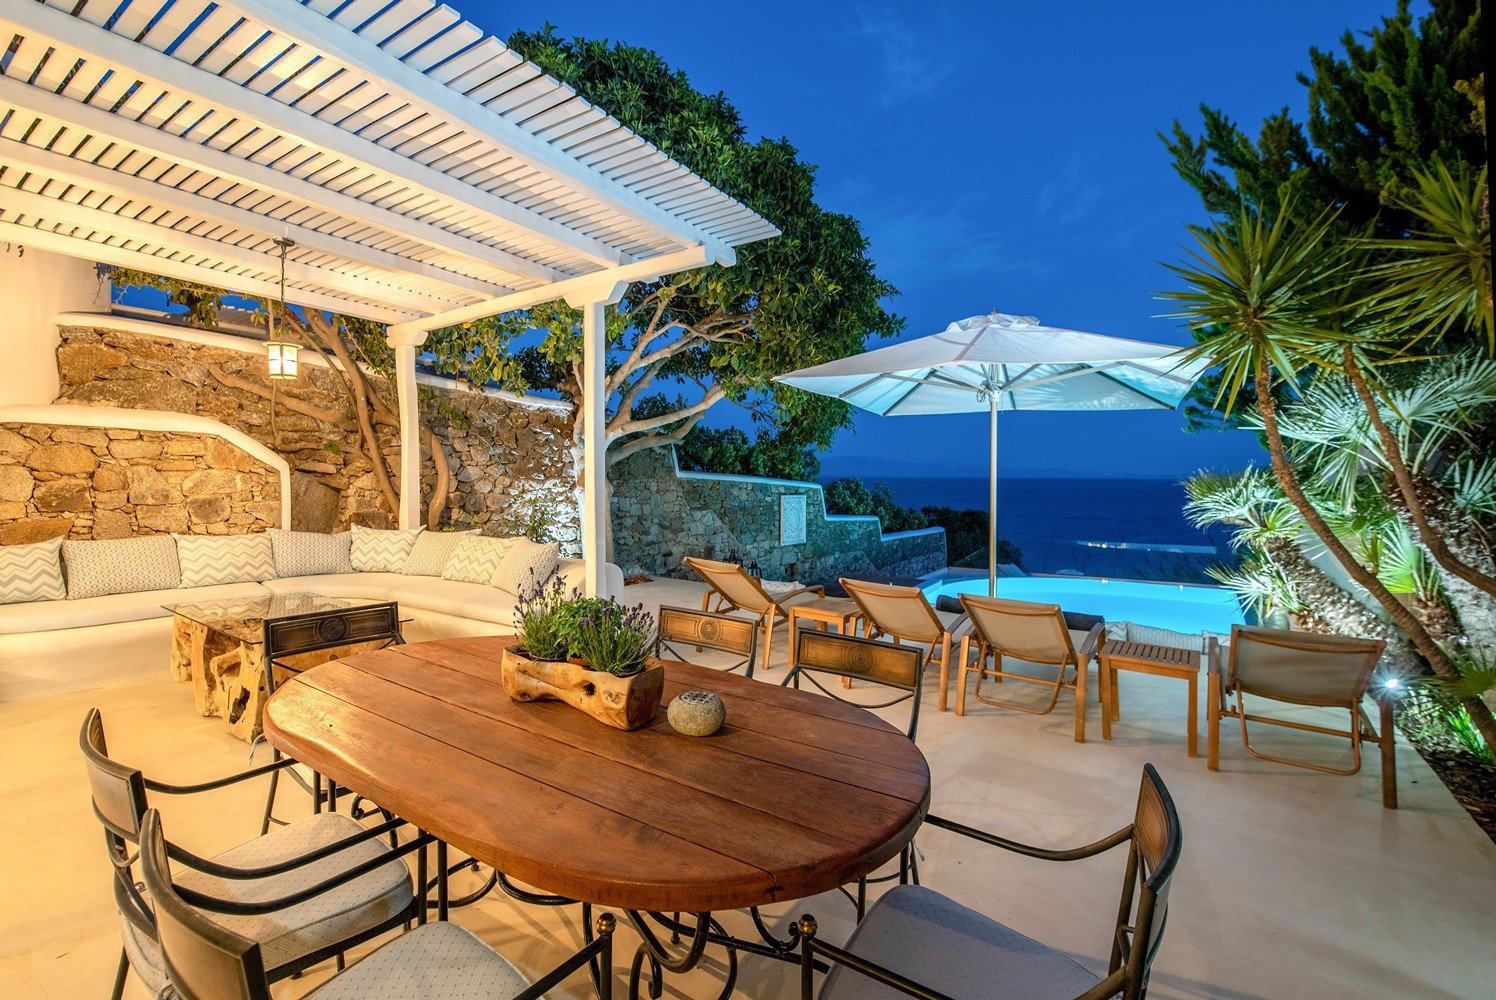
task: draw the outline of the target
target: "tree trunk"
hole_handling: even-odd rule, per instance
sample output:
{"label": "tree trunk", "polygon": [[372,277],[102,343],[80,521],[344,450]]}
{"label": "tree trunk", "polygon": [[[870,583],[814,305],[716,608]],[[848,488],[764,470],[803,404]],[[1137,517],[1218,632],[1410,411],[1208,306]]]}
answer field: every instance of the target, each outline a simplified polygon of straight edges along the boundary
{"label": "tree trunk", "polygon": [[[1272,394],[1269,367],[1265,357],[1258,357],[1255,374],[1255,392],[1257,405],[1268,441],[1271,464],[1280,487],[1327,550],[1356,582],[1381,606],[1388,616],[1409,638],[1433,671],[1441,677],[1457,679],[1461,674],[1413,613],[1396,599],[1380,580],[1349,551],[1305,495],[1288,460],[1276,413],[1276,401]],[[1488,746],[1496,747],[1496,719],[1479,698],[1468,698],[1463,703]]]}
{"label": "tree trunk", "polygon": [[1444,571],[1496,598],[1496,578],[1479,570],[1458,557],[1449,547],[1444,536],[1432,526],[1426,514],[1423,499],[1401,455],[1399,444],[1395,435],[1382,417],[1378,403],[1356,361],[1352,347],[1344,348],[1344,361],[1347,373],[1368,414],[1369,419],[1380,441],[1395,484],[1402,496],[1409,516],[1424,547]]}
{"label": "tree trunk", "polygon": [[[1453,552],[1467,564],[1483,572],[1496,571],[1496,565],[1482,539],[1480,526],[1465,512],[1438,491],[1422,489],[1422,481],[1415,481],[1415,487],[1421,491],[1425,515],[1429,523],[1446,541]],[[1496,599],[1462,578],[1450,573],[1436,561],[1434,567],[1438,573],[1450,606],[1463,634],[1477,647],[1496,652]],[[1411,525],[1411,517],[1399,493],[1389,494],[1389,500],[1399,519]]]}

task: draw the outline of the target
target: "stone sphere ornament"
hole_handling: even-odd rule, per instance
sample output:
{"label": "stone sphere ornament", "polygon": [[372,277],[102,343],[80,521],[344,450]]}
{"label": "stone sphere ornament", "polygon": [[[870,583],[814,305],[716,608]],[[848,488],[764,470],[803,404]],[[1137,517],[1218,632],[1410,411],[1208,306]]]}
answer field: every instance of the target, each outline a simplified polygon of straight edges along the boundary
{"label": "stone sphere ornament", "polygon": [[726,715],[725,705],[719,696],[709,691],[693,690],[681,694],[670,702],[667,709],[667,718],[671,726],[682,735],[693,736],[707,736],[713,734],[723,725]]}

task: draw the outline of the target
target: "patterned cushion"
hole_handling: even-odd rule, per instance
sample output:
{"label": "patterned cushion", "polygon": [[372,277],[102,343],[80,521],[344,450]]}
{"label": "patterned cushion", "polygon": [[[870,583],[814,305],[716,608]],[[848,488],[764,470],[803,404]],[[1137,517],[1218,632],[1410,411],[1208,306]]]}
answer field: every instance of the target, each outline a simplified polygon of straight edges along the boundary
{"label": "patterned cushion", "polygon": [[45,600],[59,600],[67,597],[59,554],[64,542],[62,536],[53,539],[29,544],[0,546],[0,604],[21,603]]}
{"label": "patterned cushion", "polygon": [[404,575],[440,577],[457,546],[464,538],[477,534],[478,528],[457,532],[432,531],[422,532],[415,540],[403,569]]}
{"label": "patterned cushion", "polygon": [[276,576],[291,577],[354,572],[351,560],[351,533],[326,534],[318,532],[294,531],[273,528],[267,530],[273,547]]}
{"label": "patterned cushion", "polygon": [[522,589],[531,589],[548,581],[557,569],[560,548],[556,543],[545,544],[537,543],[526,538],[517,538],[491,578],[492,585],[517,597]]}
{"label": "patterned cushion", "polygon": [[503,957],[469,931],[453,923],[438,920],[396,937],[307,995],[307,1000],[488,1000],[519,995],[531,984]]}
{"label": "patterned cushion", "polygon": [[498,538],[473,534],[462,538],[456,547],[441,574],[443,579],[474,583],[491,584],[501,562],[517,539],[510,538]]}
{"label": "patterned cushion", "polygon": [[[991,1000],[1028,1000],[1073,998],[1096,986],[1099,978],[1059,951],[1050,948],[920,885],[899,885],[882,895],[848,941],[847,950],[947,996]],[[837,966],[827,975],[819,1000],[897,1000],[905,995],[842,966]]]}
{"label": "patterned cushion", "polygon": [[412,548],[424,528],[418,528],[405,531],[376,529],[354,524],[351,528],[351,562],[354,570],[361,572],[403,572]]}
{"label": "patterned cushion", "polygon": [[264,533],[241,535],[211,536],[201,535],[174,535],[181,572],[181,587],[188,588],[244,582],[257,582],[275,578],[276,573],[272,542]]}
{"label": "patterned cushion", "polygon": [[67,598],[78,599],[146,591],[176,589],[181,581],[175,540],[169,534],[102,541],[64,541],[62,554],[67,576]]}

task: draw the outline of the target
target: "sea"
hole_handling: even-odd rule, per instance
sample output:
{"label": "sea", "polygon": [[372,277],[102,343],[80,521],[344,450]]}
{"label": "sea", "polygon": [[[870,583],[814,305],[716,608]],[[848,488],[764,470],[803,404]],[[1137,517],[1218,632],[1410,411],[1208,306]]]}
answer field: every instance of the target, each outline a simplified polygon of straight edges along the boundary
{"label": "sea", "polygon": [[[1022,568],[1029,572],[1202,583],[1212,582],[1205,570],[1211,565],[1234,563],[1225,529],[1203,530],[1192,525],[1182,513],[1187,496],[1181,483],[1168,479],[1023,477],[1002,477],[998,486],[998,536],[1016,545],[1023,553]],[[960,509],[987,509],[988,481],[985,477],[969,478],[863,477],[868,483],[885,482],[899,504],[916,509],[930,504]],[[951,552],[953,563],[964,554]]]}

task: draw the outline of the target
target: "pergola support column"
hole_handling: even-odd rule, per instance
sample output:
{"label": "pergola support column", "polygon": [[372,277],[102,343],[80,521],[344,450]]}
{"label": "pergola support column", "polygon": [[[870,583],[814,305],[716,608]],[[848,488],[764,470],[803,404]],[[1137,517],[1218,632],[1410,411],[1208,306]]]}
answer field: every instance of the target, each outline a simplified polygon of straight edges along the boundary
{"label": "pergola support column", "polygon": [[419,345],[426,338],[422,334],[416,343],[391,339],[391,345],[394,349],[400,448],[400,461],[398,487],[398,527],[404,531],[414,528],[422,524],[420,478],[421,471],[420,432],[416,370],[416,358]]}
{"label": "pergola support column", "polygon": [[582,554],[585,566],[584,587],[587,596],[605,596],[604,569],[607,557],[608,492],[607,488],[606,363],[607,349],[606,306],[617,302],[627,287],[627,282],[619,282],[584,297],[568,298],[568,304],[582,311],[583,343],[583,396],[581,413],[583,436],[583,496],[581,514]]}

